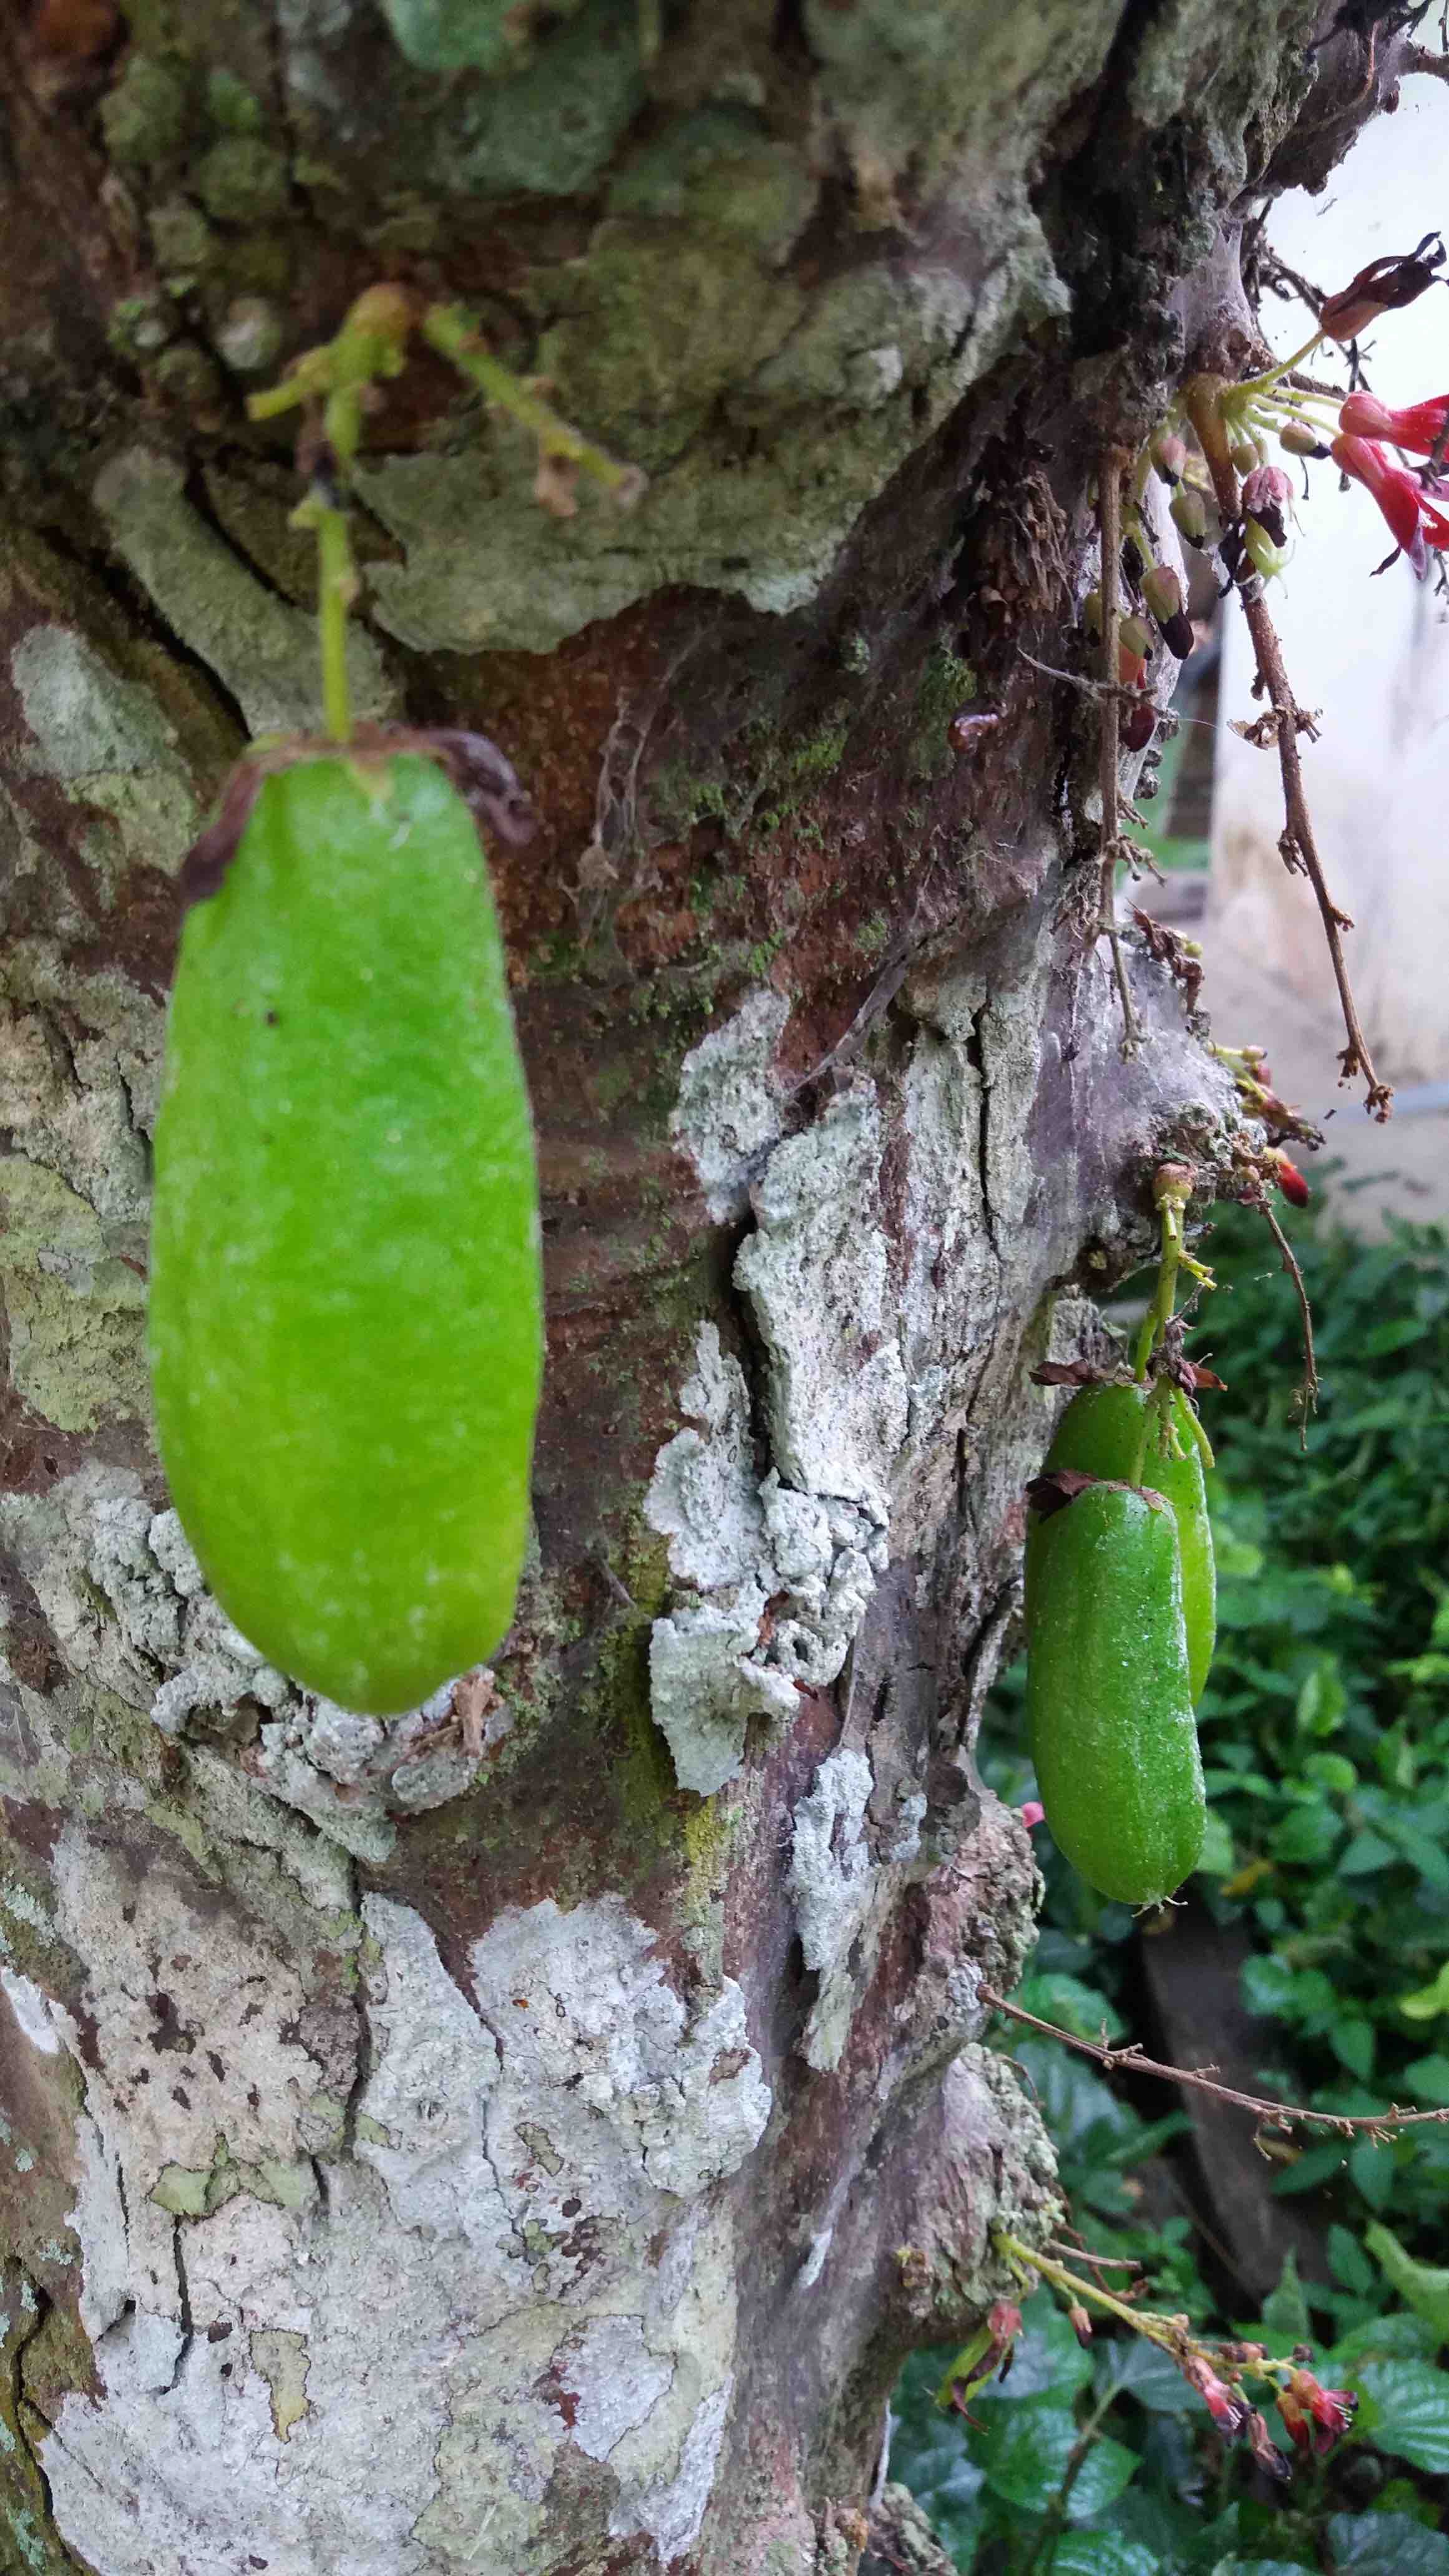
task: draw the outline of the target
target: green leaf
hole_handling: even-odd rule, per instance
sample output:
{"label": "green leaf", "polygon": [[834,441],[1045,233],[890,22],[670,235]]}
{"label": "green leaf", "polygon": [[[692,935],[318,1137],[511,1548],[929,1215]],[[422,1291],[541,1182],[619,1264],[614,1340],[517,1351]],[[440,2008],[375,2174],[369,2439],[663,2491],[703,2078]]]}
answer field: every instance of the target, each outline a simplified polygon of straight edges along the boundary
{"label": "green leaf", "polygon": [[1225,2557],[1214,2562],[1210,2576],[1304,2576],[1304,2562],[1257,2558]]}
{"label": "green leaf", "polygon": [[1280,1819],[1270,1834],[1269,1845],[1274,1860],[1287,1865],[1306,1865],[1325,1861],[1336,1846],[1343,1828],[1340,1817],[1328,1806],[1316,1802],[1295,1807]]}
{"label": "green leaf", "polygon": [[1340,2337],[1321,2365],[1323,2375],[1339,2384],[1366,2360],[1411,2359],[1432,2360],[1437,2346],[1433,2330],[1420,2318],[1409,2311],[1399,2311],[1369,2320]]}
{"label": "green leaf", "polygon": [[1292,2012],[1295,1983],[1293,1971],[1281,1960],[1270,1955],[1254,1955],[1244,1962],[1240,1976],[1240,1983],[1244,2002],[1249,2012],[1266,2017],[1282,2016]]}
{"label": "green leaf", "polygon": [[1347,1795],[1357,1784],[1358,1774],[1354,1764],[1341,1754],[1327,1752],[1316,1752],[1307,1756],[1302,1766],[1304,1776],[1334,1795]]}
{"label": "green leaf", "polygon": [[1162,2562],[1153,2551],[1110,2530],[1067,2532],[1057,2543],[1051,2562],[1054,2576],[1161,2576]]}
{"label": "green leaf", "polygon": [[1355,1876],[1375,1873],[1397,1858],[1394,1846],[1382,1837],[1369,1830],[1363,1830],[1353,1836],[1335,1865],[1340,1876]]}
{"label": "green leaf", "polygon": [[1402,2070],[1402,2081],[1417,2100],[1440,2106],[1449,2106],[1449,2058],[1441,2054],[1433,2054],[1415,2060]]}
{"label": "green leaf", "polygon": [[1368,1358],[1383,1356],[1405,1347],[1423,1338],[1428,1329],[1422,1317],[1416,1315],[1389,1319],[1370,1329],[1364,1336],[1360,1346],[1363,1355]]}
{"label": "green leaf", "polygon": [[1449,1961],[1445,1961],[1431,1985],[1400,1995],[1396,2000],[1398,2010],[1412,2020],[1428,2020],[1449,2011]]}
{"label": "green leaf", "polygon": [[1449,2540],[1406,2513],[1372,2512],[1361,2514],[1334,2514],[1328,2519],[1327,2532],[1334,2576],[1449,2576]]}
{"label": "green leaf", "polygon": [[1159,2346],[1142,2336],[1129,2334],[1096,2341],[1094,2385],[1099,2395],[1110,2388],[1129,2395],[1151,2413],[1194,2413],[1200,2403],[1179,2371]]}
{"label": "green leaf", "polygon": [[1434,2330],[1440,2343],[1449,2342],[1449,2269],[1425,2265],[1413,2257],[1386,2225],[1372,2220],[1365,2230],[1364,2244],[1380,2265],[1388,2281],[1417,2316]]}
{"label": "green leaf", "polygon": [[1349,2153],[1348,2164],[1351,2178],[1371,2207],[1377,2210],[1385,2207],[1392,2193],[1396,2169],[1396,2160],[1392,2146],[1367,2137],[1356,2139]]}
{"label": "green leaf", "polygon": [[1232,1832],[1219,1811],[1210,1810],[1206,1818],[1203,1844],[1198,1866],[1200,1874],[1215,1877],[1226,1877],[1232,1873],[1235,1856]]}
{"label": "green leaf", "polygon": [[1125,2023],[1107,1998],[1071,1973],[1051,1972],[1029,1976],[1022,1984],[1017,1999],[1023,2008],[1072,2032],[1075,2036],[1096,2042],[1105,2033],[1113,2041],[1124,2035]]}
{"label": "green leaf", "polygon": [[1016,2342],[1008,2374],[976,2390],[972,2408],[998,2400],[1005,2403],[1049,2395],[1057,2405],[1067,2403],[1092,2379],[1092,2356],[1080,2346],[1064,2311],[1053,2301],[1044,2297],[1028,2308],[1026,2328]]}
{"label": "green leaf", "polygon": [[1375,2290],[1377,2283],[1374,2266],[1364,2248],[1347,2228],[1336,2222],[1328,2228],[1326,2244],[1329,2262],[1335,2277],[1342,2285],[1361,2296],[1367,2296]]}
{"label": "green leaf", "polygon": [[1376,2035],[1373,2025],[1365,2020],[1355,2018],[1342,2021],[1331,2028],[1329,2036],[1334,2052],[1345,2067],[1360,2078],[1366,2080],[1372,2072],[1375,2058]]}
{"label": "green leaf", "polygon": [[[1026,2511],[1044,2513],[1059,2488],[1079,2432],[1070,2410],[1052,2398],[1042,2397],[993,2408],[971,2440],[972,2452],[993,2492]],[[1084,2520],[1105,2509],[1124,2489],[1140,2466],[1137,2455],[1106,2436],[1093,2442],[1072,2487],[1068,2511],[1072,2520]]]}
{"label": "green leaf", "polygon": [[1334,1732],[1342,1720],[1347,1704],[1347,1696],[1335,1666],[1329,1664],[1320,1666],[1308,1675],[1299,1692],[1296,1709],[1297,1724],[1300,1731],[1325,1736]]}
{"label": "green leaf", "polygon": [[1362,2363],[1354,2376],[1366,2402],[1361,2432],[1374,2446],[1433,2474],[1449,2473],[1449,2377],[1426,2363],[1407,2359]]}
{"label": "green leaf", "polygon": [[1298,2275],[1295,2254],[1290,2250],[1285,2256],[1278,2284],[1262,2305],[1263,2322],[1271,2334],[1292,2343],[1309,2341],[1313,2333],[1307,2305]]}

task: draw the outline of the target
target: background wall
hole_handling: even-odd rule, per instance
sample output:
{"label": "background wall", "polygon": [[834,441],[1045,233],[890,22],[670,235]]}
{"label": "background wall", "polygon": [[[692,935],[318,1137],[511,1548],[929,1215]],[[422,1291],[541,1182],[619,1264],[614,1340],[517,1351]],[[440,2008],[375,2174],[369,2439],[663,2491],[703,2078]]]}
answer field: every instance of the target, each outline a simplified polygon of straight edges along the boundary
{"label": "background wall", "polygon": [[[1449,748],[1449,624],[1432,582],[1418,585],[1402,562],[1372,579],[1391,542],[1375,504],[1357,484],[1339,494],[1332,468],[1316,465],[1292,561],[1272,603],[1299,702],[1322,711],[1322,741],[1305,749],[1310,797],[1331,885],[1356,924],[1348,949],[1357,998],[1375,1056],[1396,1085],[1421,1085],[1449,1078],[1449,875],[1445,863],[1444,759]],[[1283,824],[1277,763],[1228,731],[1228,719],[1250,714],[1251,650],[1240,618],[1226,619],[1209,909],[1203,935],[1212,965],[1207,990],[1217,1035],[1269,1042],[1280,1079],[1315,1117],[1341,1103],[1330,1138],[1360,1172],[1407,1171],[1449,1205],[1449,1128],[1442,1119],[1409,1116],[1380,1136],[1335,1087],[1332,987],[1307,881],[1285,873],[1275,847]],[[1411,248],[1442,214],[1449,99],[1436,82],[1406,84],[1398,112],[1368,130],[1322,197],[1294,191],[1274,209],[1270,237],[1281,259],[1330,292],[1374,256]],[[1368,334],[1367,370],[1375,392],[1394,404],[1449,389],[1449,301],[1437,291]],[[1287,302],[1266,308],[1271,340],[1286,354],[1307,335],[1306,308]]]}

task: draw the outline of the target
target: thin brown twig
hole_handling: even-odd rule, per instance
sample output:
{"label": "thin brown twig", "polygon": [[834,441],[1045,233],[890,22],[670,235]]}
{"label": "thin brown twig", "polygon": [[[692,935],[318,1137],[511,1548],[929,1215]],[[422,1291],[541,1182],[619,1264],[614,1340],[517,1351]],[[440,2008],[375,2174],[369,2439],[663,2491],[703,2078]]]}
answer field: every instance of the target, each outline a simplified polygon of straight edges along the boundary
{"label": "thin brown twig", "polygon": [[1366,1106],[1381,1122],[1389,1116],[1393,1088],[1379,1080],[1360,1024],[1344,958],[1340,929],[1353,926],[1333,903],[1320,860],[1304,791],[1297,741],[1298,711],[1265,599],[1244,600],[1244,609],[1263,684],[1277,717],[1277,744],[1283,783],[1288,842],[1310,880],[1323,924],[1348,1039],[1339,1056],[1344,1081],[1361,1073],[1366,1085]]}
{"label": "thin brown twig", "polygon": [[[1305,794],[1297,740],[1301,712],[1288,679],[1280,645],[1264,598],[1243,596],[1243,607],[1255,653],[1259,683],[1272,706],[1285,806],[1285,829],[1279,848],[1290,871],[1299,867],[1308,875],[1323,924],[1348,1041],[1339,1054],[1342,1080],[1361,1074],[1367,1086],[1366,1108],[1382,1122],[1389,1116],[1393,1088],[1379,1080],[1358,1018],[1339,931],[1353,924],[1333,903],[1319,856]],[[1199,376],[1185,388],[1186,404],[1212,477],[1215,495],[1225,527],[1239,519],[1241,494],[1217,410],[1217,381]]]}
{"label": "thin brown twig", "polygon": [[1087,2041],[1011,2003],[983,1984],[979,1989],[980,1999],[993,2009],[1091,2057],[1108,2072],[1123,2070],[1152,2076],[1169,2083],[1199,2089],[1255,2115],[1261,2126],[1287,2129],[1303,2125],[1321,2127],[1339,2136],[1363,2132],[1384,2139],[1410,2127],[1449,2123],[1449,2107],[1431,2110],[1405,2110],[1393,2104],[1383,2113],[1352,2115],[1318,2110],[1257,2097],[1214,2080],[1202,2069],[1180,2069],[1149,2059],[1135,2042],[1119,2047]]}
{"label": "thin brown twig", "polygon": [[1299,1306],[1304,1350],[1304,1371],[1296,1396],[1300,1425],[1300,1443],[1306,1451],[1306,1423],[1316,1407],[1319,1389],[1311,1309],[1301,1269],[1291,1244],[1267,1198],[1263,1196],[1256,1202],[1278,1246],[1284,1267],[1292,1278]]}
{"label": "thin brown twig", "polygon": [[1127,459],[1119,448],[1109,445],[1100,456],[1098,481],[1104,689],[1100,704],[1099,769],[1101,812],[1101,869],[1098,934],[1108,941],[1123,1017],[1122,1055],[1135,1055],[1142,1038],[1130,993],[1115,906],[1116,867],[1120,853],[1120,820],[1118,804],[1120,607],[1121,481]]}
{"label": "thin brown twig", "polygon": [[1400,58],[1400,68],[1406,73],[1427,74],[1443,81],[1449,81],[1449,54],[1436,54],[1424,47],[1411,44]]}

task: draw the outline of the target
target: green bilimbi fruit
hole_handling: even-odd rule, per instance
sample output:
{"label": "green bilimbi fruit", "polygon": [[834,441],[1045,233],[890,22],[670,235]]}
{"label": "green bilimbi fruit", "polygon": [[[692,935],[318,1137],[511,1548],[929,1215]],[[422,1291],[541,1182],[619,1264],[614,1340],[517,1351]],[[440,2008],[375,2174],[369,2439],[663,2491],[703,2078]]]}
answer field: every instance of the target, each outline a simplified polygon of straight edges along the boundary
{"label": "green bilimbi fruit", "polygon": [[[1198,1703],[1210,1671],[1216,1636],[1215,1559],[1200,1450],[1182,1395],[1173,1387],[1167,1416],[1177,1432],[1181,1456],[1164,1454],[1157,1419],[1149,1427],[1143,1452],[1144,1412],[1150,1390],[1134,1383],[1082,1387],[1073,1397],[1062,1416],[1044,1463],[1043,1474],[1062,1469],[1126,1483],[1136,1482],[1163,1494],[1174,1508],[1180,1552],[1183,1608],[1193,1703]],[[1028,1541],[1032,1548],[1040,1544],[1041,1523]]]}
{"label": "green bilimbi fruit", "polygon": [[1089,1885],[1105,1896],[1138,1906],[1167,1898],[1199,1863],[1205,1828],[1204,1788],[1190,1691],[1177,1536],[1172,1507],[1158,1493],[1093,1481],[1042,1519],[1034,1535],[1027,1603],[1027,1713],[1032,1755],[1047,1822],[1059,1847]]}
{"label": "green bilimbi fruit", "polygon": [[538,1206],[531,1122],[487,872],[472,813],[438,764],[414,752],[352,757],[341,751],[307,756],[264,777],[224,877],[187,915],[170,1010],[151,1247],[150,1345],[160,1450],[180,1518],[218,1600],[247,1638],[307,1687],[363,1712],[396,1714],[490,1654],[509,1626],[525,1542],[542,1342]]}

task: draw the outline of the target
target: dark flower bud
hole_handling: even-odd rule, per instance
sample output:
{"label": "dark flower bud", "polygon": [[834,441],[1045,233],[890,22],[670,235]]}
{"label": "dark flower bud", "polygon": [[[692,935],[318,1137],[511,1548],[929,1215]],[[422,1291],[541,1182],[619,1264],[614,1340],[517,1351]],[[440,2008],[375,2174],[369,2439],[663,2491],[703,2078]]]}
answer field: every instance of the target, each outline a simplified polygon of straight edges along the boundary
{"label": "dark flower bud", "polygon": [[1142,587],[1144,599],[1170,649],[1179,660],[1186,659],[1194,647],[1191,623],[1185,612],[1181,584],[1177,573],[1168,565],[1159,563],[1151,567],[1144,576]]}
{"label": "dark flower bud", "polygon": [[1122,708],[1119,727],[1119,736],[1123,750],[1134,752],[1145,749],[1151,740],[1157,724],[1157,708],[1145,691]]}

